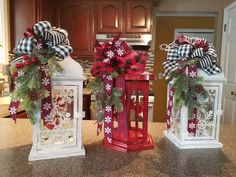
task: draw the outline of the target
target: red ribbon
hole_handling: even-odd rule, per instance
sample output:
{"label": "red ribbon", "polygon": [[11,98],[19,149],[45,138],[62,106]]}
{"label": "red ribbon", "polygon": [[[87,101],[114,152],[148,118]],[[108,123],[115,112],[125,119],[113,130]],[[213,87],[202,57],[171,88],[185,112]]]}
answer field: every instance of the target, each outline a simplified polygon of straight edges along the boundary
{"label": "red ribbon", "polygon": [[[125,137],[128,137],[128,124],[126,116],[127,116],[126,111],[126,107],[124,106],[123,109],[123,111],[117,113],[117,117],[119,118],[118,121],[118,126],[119,124],[118,129],[119,133],[123,133],[124,138]],[[116,78],[116,86],[117,88],[121,88],[122,90],[125,91],[125,76],[123,75],[121,75]],[[121,98],[121,100],[122,104],[125,105],[125,92],[124,92],[123,93],[123,94]]]}
{"label": "red ribbon", "polygon": [[94,63],[92,67],[91,72],[93,76],[101,76],[109,74],[114,71],[116,71],[123,74],[125,73],[132,74],[140,74],[144,72],[147,58],[147,53],[138,52],[131,49],[126,42],[119,40],[120,36],[120,34],[119,33],[112,41],[108,41],[95,47],[95,51],[94,56],[95,58]]}
{"label": "red ribbon", "polygon": [[[107,143],[112,143],[112,138],[113,122],[113,109],[111,105],[106,104],[104,112],[104,134],[105,138],[104,138]],[[103,80],[105,87],[106,94],[109,96],[111,96],[113,87],[113,79],[111,75],[104,75],[103,78]]]}
{"label": "red ribbon", "polygon": [[17,111],[20,105],[20,101],[18,100],[11,100],[9,107],[9,109],[8,109],[10,113],[12,119],[16,122],[16,117]]}
{"label": "red ribbon", "polygon": [[53,105],[52,104],[51,87],[51,78],[48,76],[47,75],[45,69],[46,65],[42,64],[40,64],[40,74],[43,87],[48,91],[49,95],[49,96],[42,99],[41,102],[41,118],[43,119],[43,123],[47,128],[51,130],[53,129],[55,125],[52,122],[51,116],[50,115],[52,108]]}

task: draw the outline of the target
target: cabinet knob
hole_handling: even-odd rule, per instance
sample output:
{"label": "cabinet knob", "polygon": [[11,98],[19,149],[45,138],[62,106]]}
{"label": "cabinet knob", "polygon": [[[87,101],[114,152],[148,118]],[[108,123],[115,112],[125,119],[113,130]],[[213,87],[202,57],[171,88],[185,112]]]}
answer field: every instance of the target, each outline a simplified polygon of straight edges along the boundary
{"label": "cabinet knob", "polygon": [[236,96],[236,91],[233,91],[232,90],[231,95]]}

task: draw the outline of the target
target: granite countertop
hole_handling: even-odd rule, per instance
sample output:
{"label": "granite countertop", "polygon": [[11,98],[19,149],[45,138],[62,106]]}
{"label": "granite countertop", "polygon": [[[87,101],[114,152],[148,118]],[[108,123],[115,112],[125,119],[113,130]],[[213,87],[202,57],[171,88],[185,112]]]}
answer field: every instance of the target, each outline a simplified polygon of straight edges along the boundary
{"label": "granite countertop", "polygon": [[60,176],[67,177],[75,177],[86,176],[90,177],[97,176],[105,176],[110,177],[117,176],[152,177],[156,176],[165,177],[171,176],[176,177],[189,177],[193,176],[200,177],[213,176],[221,177],[225,176],[230,177],[236,176],[236,142],[234,141],[236,136],[235,126],[222,125],[220,140],[224,145],[223,149],[180,150],[163,135],[166,125],[162,123],[149,123],[149,132],[153,137],[155,148],[150,150],[140,151],[142,152],[124,153],[115,151],[102,146],[102,135],[96,136],[96,128],[95,121],[83,121],[83,141],[86,151],[86,156],[69,157],[58,159],[44,160],[32,162],[28,162],[28,156],[30,151],[32,140],[32,132],[29,120],[19,119],[16,124],[10,119],[4,118],[0,118],[0,177],[48,177]]}

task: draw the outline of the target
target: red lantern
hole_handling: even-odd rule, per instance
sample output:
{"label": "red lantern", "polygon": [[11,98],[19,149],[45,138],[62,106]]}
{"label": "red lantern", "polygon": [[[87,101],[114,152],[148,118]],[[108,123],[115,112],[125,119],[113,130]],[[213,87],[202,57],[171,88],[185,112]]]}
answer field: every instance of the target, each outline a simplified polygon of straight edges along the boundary
{"label": "red lantern", "polygon": [[129,152],[142,150],[154,148],[153,143],[152,137],[148,133],[148,106],[149,84],[149,80],[154,80],[155,76],[152,74],[144,74],[138,75],[130,74],[126,74],[118,77],[115,82],[116,86],[121,88],[124,90],[122,98],[121,97],[123,104],[124,108],[123,112],[113,113],[112,120],[112,141],[110,142],[104,139],[103,143],[106,147],[125,152]]}

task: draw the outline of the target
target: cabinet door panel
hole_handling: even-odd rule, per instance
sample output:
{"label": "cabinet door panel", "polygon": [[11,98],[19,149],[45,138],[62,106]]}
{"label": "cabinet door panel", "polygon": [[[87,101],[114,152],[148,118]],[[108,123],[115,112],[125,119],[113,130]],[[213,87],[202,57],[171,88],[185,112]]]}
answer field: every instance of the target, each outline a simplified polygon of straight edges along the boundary
{"label": "cabinet door panel", "polygon": [[99,1],[98,2],[98,7],[97,11],[98,15],[98,32],[101,33],[111,33],[122,32],[122,28],[123,10],[122,1],[118,0],[101,0]]}
{"label": "cabinet door panel", "polygon": [[69,39],[74,50],[73,55],[85,56],[86,55],[92,55],[92,50],[94,43],[94,6],[93,1],[78,1],[74,0],[68,1],[63,1],[59,0],[61,1],[56,1],[55,16],[55,23],[62,28],[63,28],[68,31],[69,35]]}
{"label": "cabinet door panel", "polygon": [[140,0],[135,0],[131,1],[127,1],[126,8],[126,32],[129,33],[149,33],[151,29],[151,7],[152,1],[144,0],[146,1]]}

